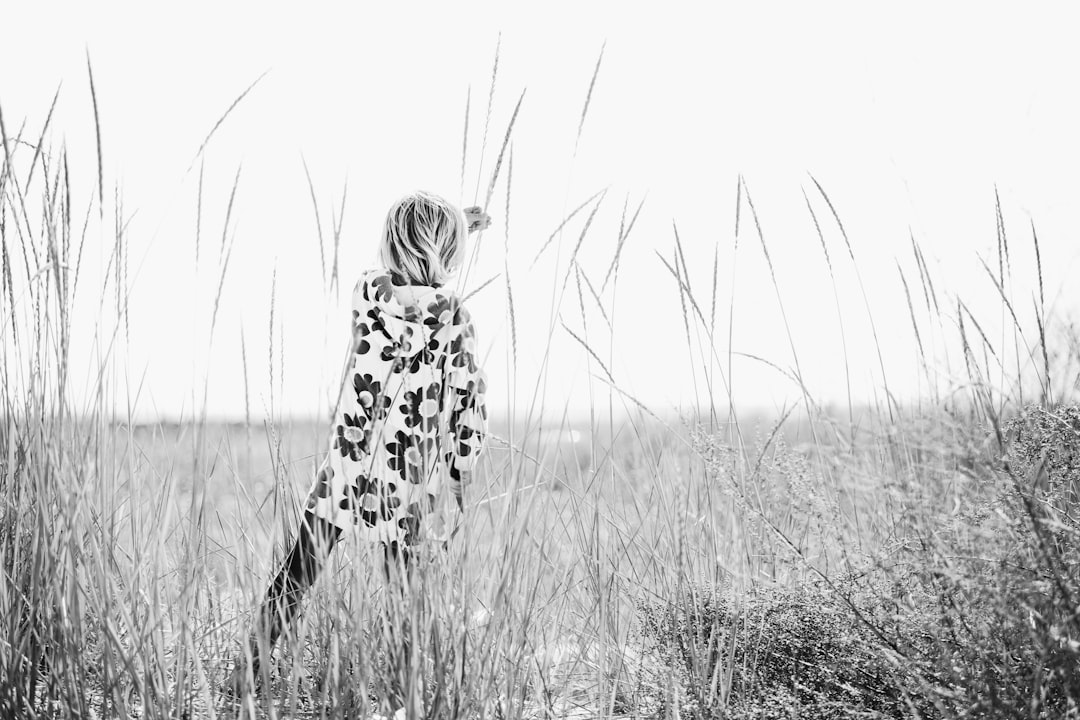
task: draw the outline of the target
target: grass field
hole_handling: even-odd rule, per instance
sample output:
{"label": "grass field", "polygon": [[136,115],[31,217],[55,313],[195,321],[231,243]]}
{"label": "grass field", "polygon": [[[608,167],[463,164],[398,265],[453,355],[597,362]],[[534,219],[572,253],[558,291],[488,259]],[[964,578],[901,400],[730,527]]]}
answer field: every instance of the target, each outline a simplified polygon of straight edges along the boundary
{"label": "grass field", "polygon": [[[69,347],[71,309],[81,298],[78,281],[86,234],[82,211],[73,211],[65,156],[5,130],[0,195],[4,355],[0,450],[0,565],[0,715],[7,717],[357,717],[392,714],[400,696],[410,717],[499,718],[581,717],[734,718],[835,717],[1080,717],[1080,343],[1074,329],[1037,302],[1035,327],[1022,326],[1011,304],[1005,254],[995,277],[1010,332],[995,346],[966,307],[945,308],[947,290],[919,271],[929,323],[951,337],[964,365],[946,389],[905,405],[891,399],[832,413],[804,394],[799,405],[775,417],[739,415],[712,403],[680,418],[632,405],[627,415],[600,406],[577,425],[529,422],[530,412],[494,427],[487,458],[467,494],[465,520],[450,546],[422,556],[404,611],[396,608],[369,547],[341,547],[305,604],[304,620],[267,669],[260,691],[234,700],[222,694],[262,594],[297,525],[299,503],[327,440],[322,421],[295,422],[271,413],[242,423],[136,423],[109,390],[115,359],[104,351],[91,364],[100,390],[86,406],[69,402]],[[98,169],[97,190],[85,223],[101,226],[108,266],[101,327],[124,324],[125,237],[113,221]],[[701,309],[717,299],[691,293],[685,263],[673,261],[671,287],[683,300],[685,327],[725,355]],[[604,371],[602,357],[584,336],[580,341]],[[416,651],[406,657],[401,632]]]}

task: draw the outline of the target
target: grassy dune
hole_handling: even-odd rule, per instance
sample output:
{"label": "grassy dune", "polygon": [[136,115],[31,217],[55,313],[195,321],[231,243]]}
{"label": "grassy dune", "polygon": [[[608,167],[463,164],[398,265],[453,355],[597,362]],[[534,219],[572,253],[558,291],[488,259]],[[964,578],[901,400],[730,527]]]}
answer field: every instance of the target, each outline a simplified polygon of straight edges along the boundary
{"label": "grassy dune", "polygon": [[[2,258],[3,403],[0,412],[0,566],[0,717],[357,717],[395,711],[391,697],[404,696],[409,716],[468,718],[611,717],[1080,717],[1080,411],[1076,404],[1080,341],[1037,301],[1035,327],[1022,327],[1008,297],[1010,274],[990,272],[1015,333],[995,346],[960,300],[954,311],[921,263],[907,295],[926,294],[928,317],[960,347],[964,368],[951,393],[830,413],[808,396],[782,417],[743,417],[713,403],[679,419],[639,407],[626,416],[597,405],[576,443],[530,421],[534,408],[494,429],[489,455],[466,498],[467,518],[449,550],[424,556],[404,611],[390,605],[379,562],[366,547],[343,547],[306,602],[302,623],[265,672],[260,690],[233,701],[221,694],[265,586],[296,526],[300,499],[326,442],[322,422],[288,422],[273,414],[239,423],[136,424],[110,388],[117,366],[110,348],[125,321],[127,242],[97,171],[95,196],[73,202],[65,152],[5,127],[0,199]],[[86,242],[108,258],[91,402],[75,407],[68,397],[75,373],[69,361],[72,308],[96,290],[78,284]],[[684,261],[670,261],[671,290],[681,296],[687,336],[711,338],[717,293],[691,293]],[[839,222],[824,191],[817,187],[815,222]],[[604,373],[605,357],[588,336],[575,336]],[[503,163],[501,150],[486,193],[489,204]],[[573,220],[584,236],[592,219],[583,207]],[[402,627],[418,652],[402,654]],[[725,340],[714,338],[713,357],[726,355]],[[624,214],[619,249],[634,223]],[[740,182],[740,212],[753,211]],[[717,369],[705,359],[702,378]]]}

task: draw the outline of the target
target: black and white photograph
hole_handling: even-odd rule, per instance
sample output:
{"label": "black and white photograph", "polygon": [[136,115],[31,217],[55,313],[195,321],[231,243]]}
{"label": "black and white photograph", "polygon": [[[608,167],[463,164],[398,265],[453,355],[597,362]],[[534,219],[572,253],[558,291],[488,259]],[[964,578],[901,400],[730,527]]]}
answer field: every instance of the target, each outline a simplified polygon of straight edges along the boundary
{"label": "black and white photograph", "polygon": [[1080,15],[1070,3],[626,2],[144,3],[2,2],[0,10],[0,718],[496,720],[1080,719]]}

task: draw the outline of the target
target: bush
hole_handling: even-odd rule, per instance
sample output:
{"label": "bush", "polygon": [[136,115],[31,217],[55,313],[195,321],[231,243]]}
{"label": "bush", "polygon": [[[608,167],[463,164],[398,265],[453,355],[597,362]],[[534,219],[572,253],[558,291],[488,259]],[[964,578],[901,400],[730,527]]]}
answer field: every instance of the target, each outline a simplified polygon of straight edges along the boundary
{"label": "bush", "polygon": [[[923,442],[925,432],[944,438],[939,429],[900,430],[896,447],[919,447],[918,459],[908,468],[895,459],[885,475],[913,480],[892,485],[895,498],[888,543],[863,554],[859,571],[812,581],[813,573],[793,574],[787,586],[759,587],[741,597],[691,583],[667,601],[639,605],[640,628],[670,676],[668,699],[696,717],[755,718],[808,717],[1080,717],[1080,406],[1054,408],[1028,407],[986,438],[1001,437],[1006,445],[997,462],[965,463],[971,442]],[[937,482],[960,472],[968,481],[951,483],[955,508]],[[857,556],[849,536],[850,556]]]}
{"label": "bush", "polygon": [[908,715],[897,667],[881,649],[868,625],[858,620],[835,594],[820,586],[806,585],[796,588],[760,587],[737,602],[716,590],[692,588],[676,603],[645,603],[639,607],[642,631],[680,686],[676,694],[683,698],[681,710],[697,717],[760,718],[812,717],[817,718],[848,718],[854,715],[900,717]]}

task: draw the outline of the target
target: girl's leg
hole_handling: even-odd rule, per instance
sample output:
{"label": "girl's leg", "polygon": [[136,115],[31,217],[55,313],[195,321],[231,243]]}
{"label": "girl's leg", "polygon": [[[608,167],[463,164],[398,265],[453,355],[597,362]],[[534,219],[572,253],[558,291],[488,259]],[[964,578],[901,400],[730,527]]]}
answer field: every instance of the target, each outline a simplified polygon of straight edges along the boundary
{"label": "girl's leg", "polygon": [[[262,650],[269,656],[281,634],[295,620],[303,594],[313,583],[322,569],[329,553],[340,536],[342,530],[308,512],[301,523],[297,540],[269,588],[259,613],[255,631],[249,644],[252,661],[252,672],[254,677],[258,676]],[[246,676],[244,663],[238,663],[237,670]],[[234,684],[244,681],[244,677],[239,675],[234,678]]]}
{"label": "girl's leg", "polygon": [[383,545],[384,559],[383,565],[384,575],[384,580],[392,586],[397,583],[398,592],[403,591],[410,578],[410,566],[411,560],[410,545],[395,541]]}
{"label": "girl's leg", "polygon": [[414,580],[411,549],[407,543],[393,542],[383,546],[383,568],[387,589],[387,596],[384,605],[384,627],[387,633],[390,671],[390,710],[395,711],[406,706],[411,695],[408,691],[413,659],[410,616],[414,601],[413,593],[418,589],[412,586]]}

